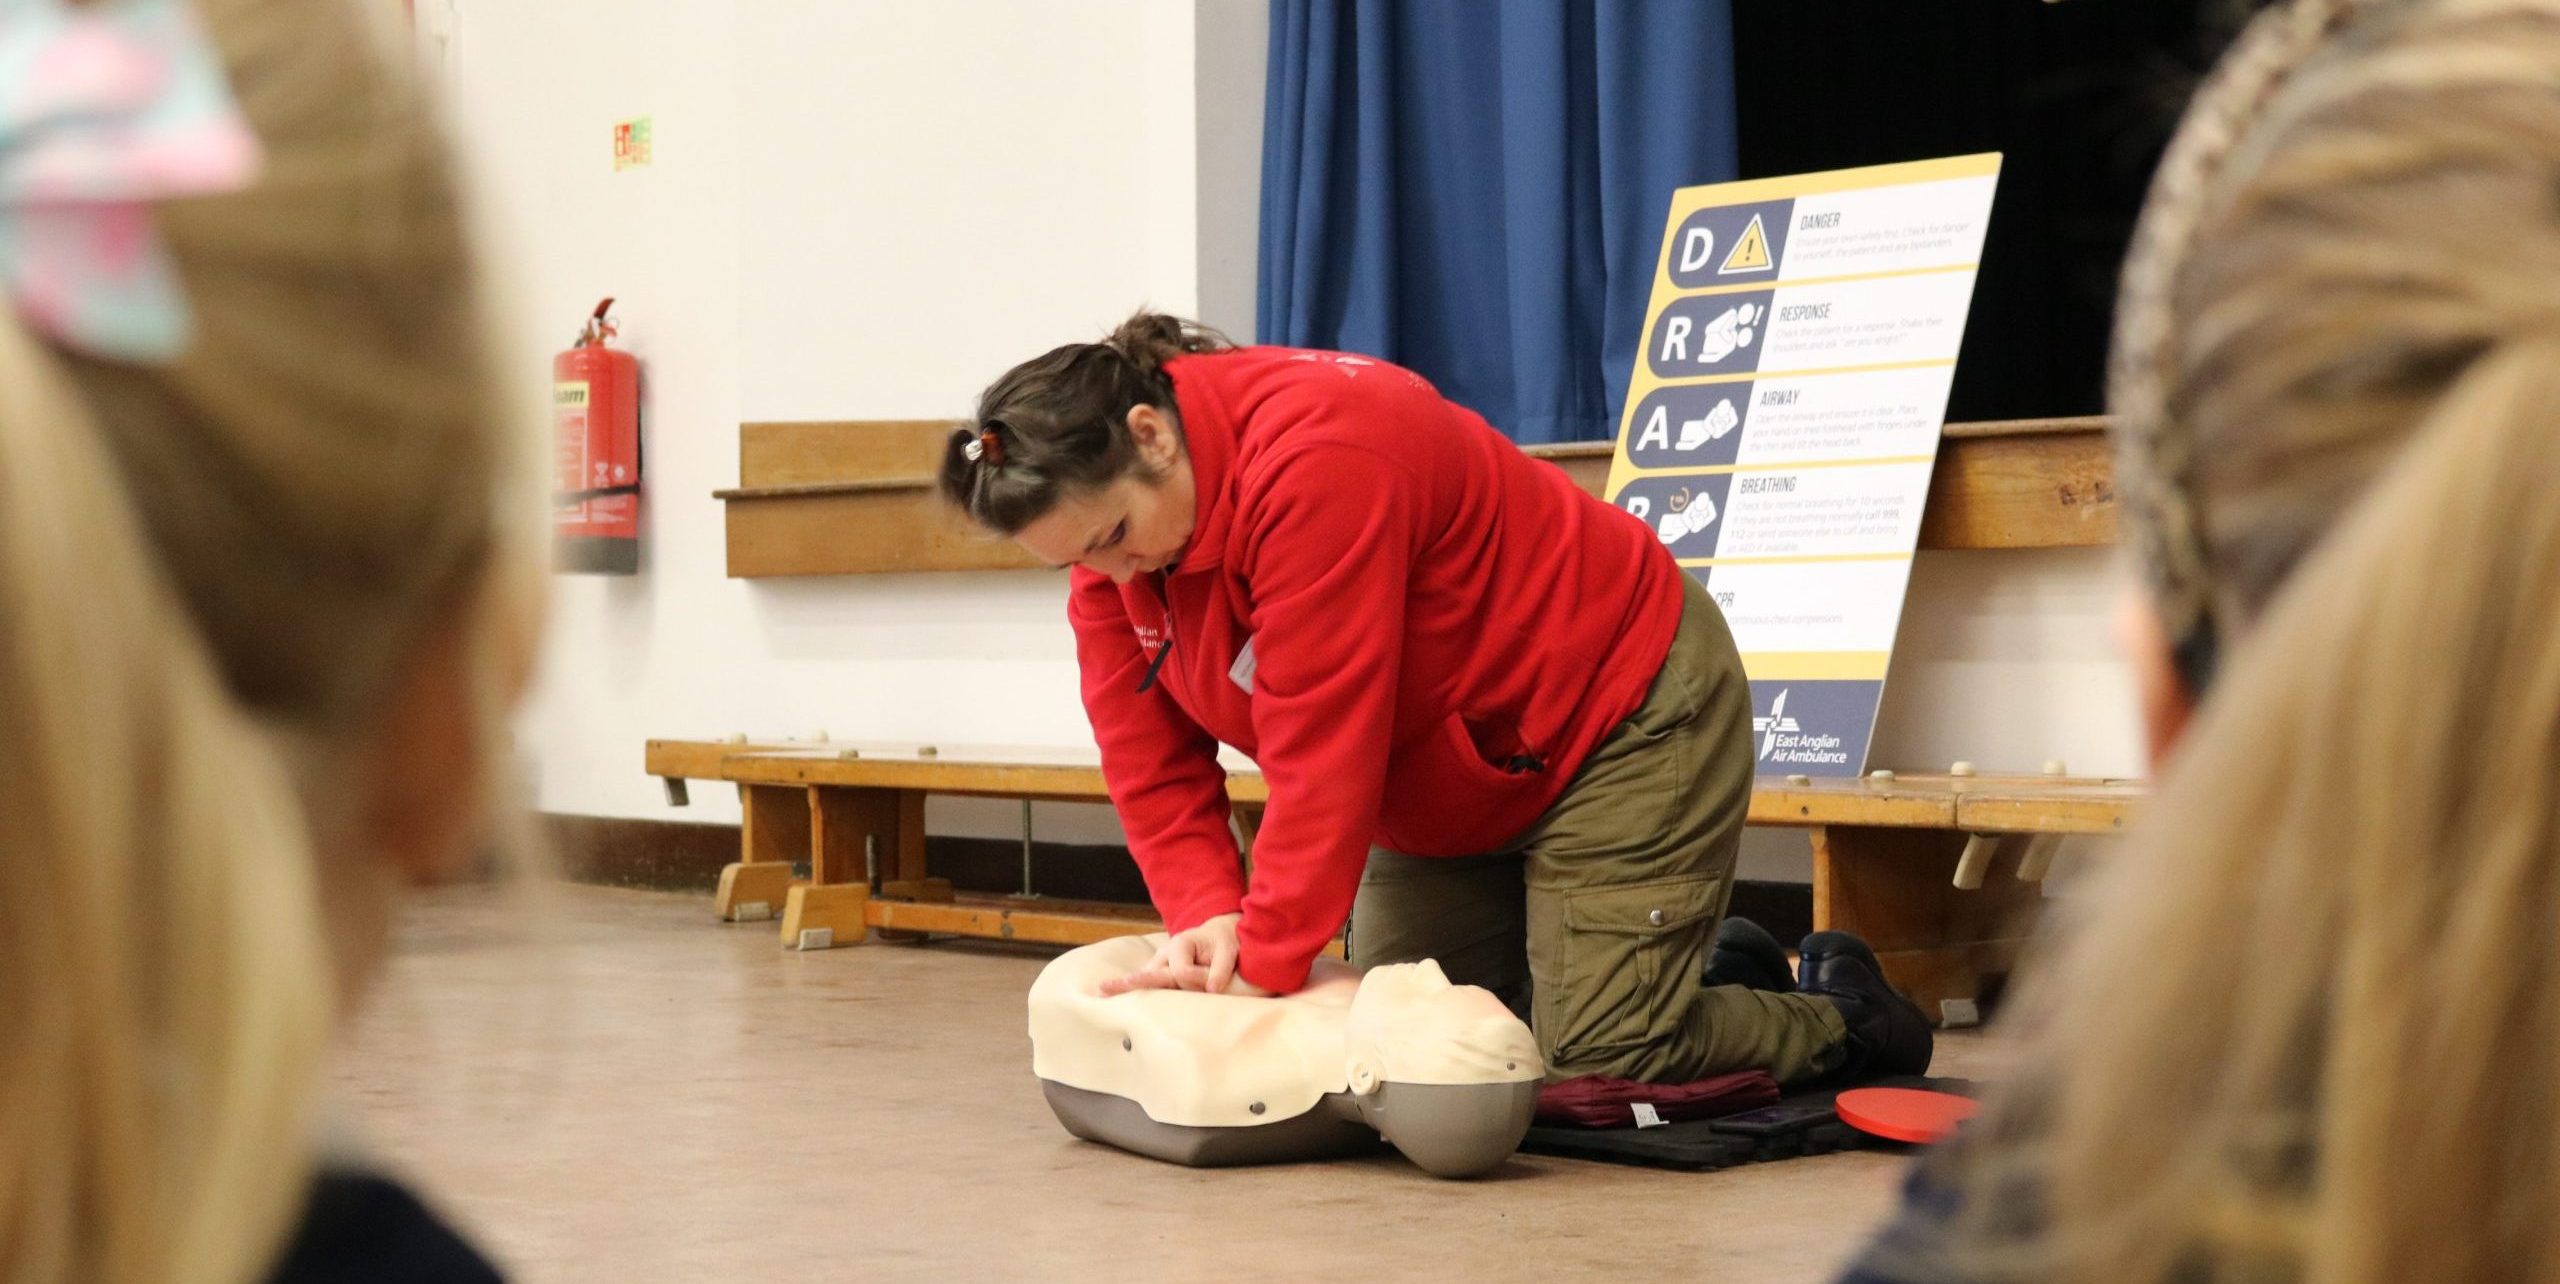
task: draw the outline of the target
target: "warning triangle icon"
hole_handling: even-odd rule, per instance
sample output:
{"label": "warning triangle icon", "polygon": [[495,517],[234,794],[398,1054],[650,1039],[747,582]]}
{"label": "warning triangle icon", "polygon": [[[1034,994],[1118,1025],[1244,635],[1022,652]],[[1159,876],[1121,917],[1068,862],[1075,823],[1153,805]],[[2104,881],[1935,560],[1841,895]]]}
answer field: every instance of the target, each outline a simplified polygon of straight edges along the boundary
{"label": "warning triangle icon", "polygon": [[1767,269],[1771,266],[1771,259],[1761,216],[1756,213],[1717,269],[1720,275]]}

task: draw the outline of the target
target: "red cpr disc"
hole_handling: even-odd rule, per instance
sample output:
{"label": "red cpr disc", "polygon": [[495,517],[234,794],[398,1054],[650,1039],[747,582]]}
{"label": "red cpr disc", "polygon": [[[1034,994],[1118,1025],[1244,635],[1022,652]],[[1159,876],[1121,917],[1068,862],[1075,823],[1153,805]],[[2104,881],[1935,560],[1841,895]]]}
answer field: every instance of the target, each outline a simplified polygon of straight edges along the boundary
{"label": "red cpr disc", "polygon": [[1834,1107],[1839,1119],[1862,1131],[1894,1141],[1923,1144],[1936,1142],[1952,1132],[1959,1123],[1975,1114],[1979,1104],[1972,1099],[1944,1092],[1899,1088],[1862,1088],[1839,1093]]}

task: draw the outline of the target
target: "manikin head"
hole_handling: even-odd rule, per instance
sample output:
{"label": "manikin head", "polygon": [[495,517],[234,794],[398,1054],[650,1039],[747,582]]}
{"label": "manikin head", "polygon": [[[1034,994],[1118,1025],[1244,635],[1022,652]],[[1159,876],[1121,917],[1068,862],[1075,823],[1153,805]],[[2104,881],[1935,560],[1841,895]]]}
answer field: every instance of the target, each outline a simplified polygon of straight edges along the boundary
{"label": "manikin head", "polygon": [[1494,994],[1481,987],[1452,985],[1435,960],[1381,966],[1363,974],[1345,1023],[1346,1078],[1352,1092],[1366,1094],[1387,1083],[1442,1085],[1537,1080],[1544,1070],[1532,1032]]}
{"label": "manikin head", "polygon": [[1377,967],[1364,975],[1346,1019],[1344,1037],[1349,1092],[1359,1117],[1417,1165],[1440,1177],[1468,1177],[1490,1172],[1515,1152],[1533,1115],[1543,1067],[1531,1030],[1487,989],[1451,984],[1435,961]]}

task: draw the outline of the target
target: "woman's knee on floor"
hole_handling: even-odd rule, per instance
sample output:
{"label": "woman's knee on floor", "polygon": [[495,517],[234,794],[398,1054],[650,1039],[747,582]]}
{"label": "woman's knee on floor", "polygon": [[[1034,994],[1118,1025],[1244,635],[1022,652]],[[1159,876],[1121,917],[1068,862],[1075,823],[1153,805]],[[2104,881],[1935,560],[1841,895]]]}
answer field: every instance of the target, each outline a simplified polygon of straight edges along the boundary
{"label": "woman's knee on floor", "polygon": [[1727,891],[1722,876],[1683,875],[1634,883],[1584,888],[1530,889],[1528,957],[1535,990],[1532,1023],[1553,1077],[1592,1074],[1659,1079],[1678,1072],[1691,1039],[1689,1010]]}

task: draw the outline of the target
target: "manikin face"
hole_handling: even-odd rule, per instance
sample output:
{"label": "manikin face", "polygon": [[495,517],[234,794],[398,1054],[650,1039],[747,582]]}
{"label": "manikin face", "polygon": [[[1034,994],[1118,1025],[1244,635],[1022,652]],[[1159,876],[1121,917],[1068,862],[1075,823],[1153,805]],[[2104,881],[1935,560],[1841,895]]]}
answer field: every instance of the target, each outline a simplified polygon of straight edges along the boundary
{"label": "manikin face", "polygon": [[1142,469],[1098,490],[1067,494],[1047,513],[1015,535],[1016,542],[1043,562],[1056,567],[1081,565],[1123,584],[1140,574],[1160,571],[1175,562],[1190,542],[1198,517],[1194,474],[1174,424],[1159,407],[1139,406],[1129,411],[1129,425]]}
{"label": "manikin face", "polygon": [[1531,1030],[1487,989],[1451,984],[1435,961],[1377,967],[1363,975],[1347,1019],[1344,1034],[1351,1090],[1366,1094],[1382,1082],[1429,1084],[1473,1084],[1524,1081],[1541,1077],[1543,1066]]}

